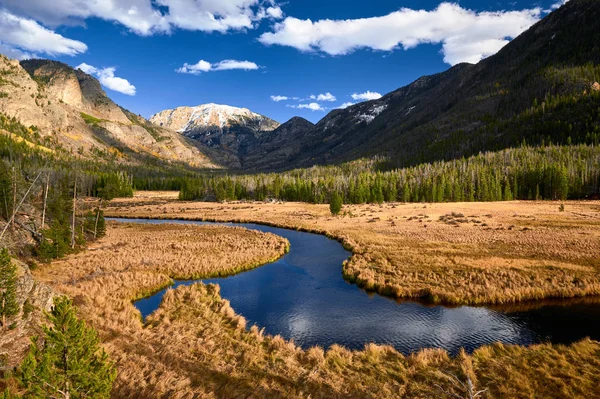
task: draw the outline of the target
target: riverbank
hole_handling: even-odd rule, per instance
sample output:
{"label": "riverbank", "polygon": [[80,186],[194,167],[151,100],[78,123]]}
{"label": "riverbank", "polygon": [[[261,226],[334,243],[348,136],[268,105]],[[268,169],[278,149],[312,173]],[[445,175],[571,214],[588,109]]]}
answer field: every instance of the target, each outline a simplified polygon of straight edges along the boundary
{"label": "riverbank", "polygon": [[131,199],[113,201],[106,210],[107,216],[216,221],[253,222],[325,234],[341,242],[355,254],[343,267],[344,278],[366,289],[397,298],[427,300],[431,302],[455,305],[506,304],[552,298],[574,298],[600,294],[600,221],[600,201],[563,203],[553,202],[521,202],[357,205],[344,206],[341,217],[331,217],[328,206],[297,203],[229,203],[223,204],[176,201],[176,194],[141,192]]}
{"label": "riverbank", "polygon": [[[203,398],[279,397],[284,398],[409,398],[465,396],[469,393],[460,385],[470,380],[476,389],[486,389],[486,397],[593,398],[600,380],[600,344],[589,339],[567,346],[543,344],[527,348],[499,344],[480,348],[471,355],[460,353],[455,359],[442,350],[424,350],[406,357],[388,346],[367,345],[363,351],[350,351],[342,347],[302,349],[278,336],[268,336],[255,327],[247,329],[244,318],[236,314],[227,301],[221,298],[217,287],[199,284],[168,291],[159,310],[147,318],[146,328],[131,301],[170,283],[169,273],[180,273],[178,263],[208,272],[214,267],[222,271],[240,266],[242,259],[249,264],[268,261],[286,251],[287,243],[275,236],[241,229],[215,226],[139,225],[109,223],[106,237],[86,251],[34,271],[36,278],[52,286],[56,291],[70,295],[78,306],[80,315],[97,329],[104,345],[117,365],[119,373],[113,393],[114,398],[198,397]],[[254,252],[244,253],[249,247]]]}

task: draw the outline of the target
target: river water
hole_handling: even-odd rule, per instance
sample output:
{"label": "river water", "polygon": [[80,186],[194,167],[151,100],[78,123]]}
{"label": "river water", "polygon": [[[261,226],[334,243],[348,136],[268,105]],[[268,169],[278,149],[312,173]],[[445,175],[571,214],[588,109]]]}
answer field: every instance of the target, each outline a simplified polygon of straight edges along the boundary
{"label": "river water", "polygon": [[[569,343],[588,337],[600,341],[600,299],[544,302],[508,307],[459,307],[431,306],[414,302],[398,301],[365,291],[345,281],[342,276],[341,264],[352,255],[336,241],[320,235],[254,224],[218,223],[223,225],[236,226],[272,233],[288,239],[291,245],[289,253],[276,262],[230,277],[202,280],[203,283],[220,284],[222,297],[229,300],[234,310],[246,318],[249,326],[255,324],[271,335],[279,334],[305,348],[317,345],[327,348],[333,344],[339,344],[351,349],[362,349],[366,343],[390,344],[403,353],[410,353],[425,348],[443,348],[454,354],[462,348],[471,351],[483,345],[499,342],[526,345],[542,342]],[[144,318],[158,308],[165,290],[134,303]],[[115,219],[124,222],[214,224],[204,222],[160,220]],[[192,284],[199,281],[177,281],[174,287]]]}

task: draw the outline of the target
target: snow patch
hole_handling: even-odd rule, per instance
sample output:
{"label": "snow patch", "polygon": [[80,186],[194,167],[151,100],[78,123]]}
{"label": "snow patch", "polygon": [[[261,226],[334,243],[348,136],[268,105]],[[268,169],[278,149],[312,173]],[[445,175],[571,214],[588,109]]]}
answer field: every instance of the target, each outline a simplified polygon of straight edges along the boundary
{"label": "snow patch", "polygon": [[360,114],[356,116],[357,122],[357,124],[364,122],[368,123],[369,124],[379,115],[384,111],[387,109],[388,105],[386,104],[381,104],[383,105],[378,105],[371,108],[368,112],[364,114]]}

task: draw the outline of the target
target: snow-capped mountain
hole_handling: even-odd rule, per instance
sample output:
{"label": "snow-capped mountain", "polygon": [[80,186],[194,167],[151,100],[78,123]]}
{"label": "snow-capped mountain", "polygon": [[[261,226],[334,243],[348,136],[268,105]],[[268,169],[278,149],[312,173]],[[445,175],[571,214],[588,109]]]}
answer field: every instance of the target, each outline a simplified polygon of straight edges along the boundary
{"label": "snow-capped mountain", "polygon": [[186,136],[200,141],[207,145],[237,152],[243,147],[250,137],[258,137],[263,132],[272,131],[281,125],[277,121],[253,112],[248,109],[210,103],[193,107],[180,107],[175,109],[162,111],[151,117],[150,121],[155,124],[181,133]]}

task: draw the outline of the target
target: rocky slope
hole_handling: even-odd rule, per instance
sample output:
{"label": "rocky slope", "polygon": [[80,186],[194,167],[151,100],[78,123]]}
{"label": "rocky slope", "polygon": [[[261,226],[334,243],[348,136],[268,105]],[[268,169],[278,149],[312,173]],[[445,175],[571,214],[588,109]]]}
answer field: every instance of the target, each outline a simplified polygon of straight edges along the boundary
{"label": "rocky slope", "polygon": [[31,336],[38,335],[41,331],[41,327],[44,316],[44,311],[49,311],[53,303],[54,293],[48,286],[36,282],[32,276],[29,267],[25,264],[13,258],[13,262],[17,265],[17,300],[20,309],[18,314],[7,321],[12,325],[10,329],[1,331],[0,348],[0,371],[8,370],[17,365],[22,359],[28,350]]}
{"label": "rocky slope", "polygon": [[279,123],[262,115],[254,113],[247,109],[215,104],[210,103],[193,107],[181,107],[171,110],[162,111],[151,117],[150,121],[156,125],[176,131],[188,137],[198,141],[210,147],[218,148],[238,155],[244,153],[250,143],[257,139],[265,132],[272,131],[279,127]]}
{"label": "rocky slope", "polygon": [[200,150],[197,144],[168,129],[164,129],[153,126],[143,119],[122,109],[109,99],[97,80],[93,77],[59,62],[44,60],[31,60],[20,62],[0,55],[0,113],[10,118],[14,117],[24,125],[37,127],[36,132],[44,146],[51,148],[61,147],[78,153],[87,158],[102,160],[104,154],[118,153],[122,162],[141,163],[146,157],[154,158],[167,163],[182,163],[194,167],[214,168],[218,166]]}

